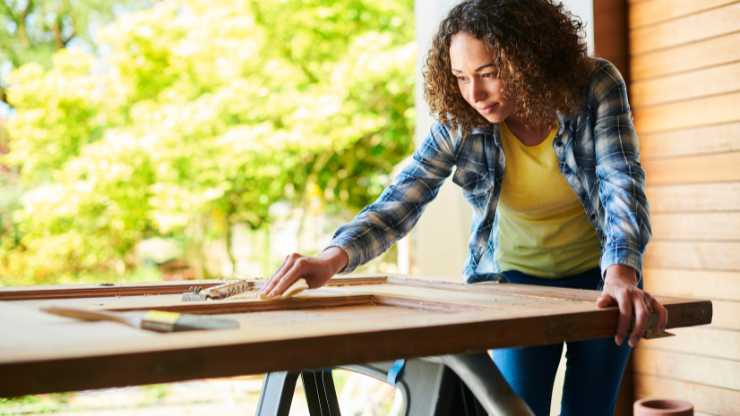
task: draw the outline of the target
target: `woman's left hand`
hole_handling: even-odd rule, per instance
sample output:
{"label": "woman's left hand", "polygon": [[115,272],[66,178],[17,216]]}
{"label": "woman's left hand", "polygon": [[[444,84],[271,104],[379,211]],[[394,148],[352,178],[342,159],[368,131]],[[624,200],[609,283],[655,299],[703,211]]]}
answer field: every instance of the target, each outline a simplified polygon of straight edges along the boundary
{"label": "woman's left hand", "polygon": [[635,318],[635,324],[631,334],[629,334],[629,345],[634,348],[647,329],[650,313],[658,313],[657,329],[660,333],[664,330],[667,323],[667,312],[664,306],[647,293],[636,286],[637,276],[635,269],[624,265],[614,264],[607,269],[603,289],[596,303],[598,307],[603,308],[618,305],[620,313],[615,343],[621,345],[628,332],[633,314]]}

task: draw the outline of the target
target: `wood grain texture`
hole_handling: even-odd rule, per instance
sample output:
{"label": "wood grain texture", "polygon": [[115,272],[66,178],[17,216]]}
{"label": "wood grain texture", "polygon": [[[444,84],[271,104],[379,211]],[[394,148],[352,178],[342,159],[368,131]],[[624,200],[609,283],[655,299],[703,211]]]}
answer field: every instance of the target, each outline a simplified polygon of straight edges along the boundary
{"label": "wood grain texture", "polygon": [[668,214],[664,213],[651,215],[651,223],[653,231],[653,238],[657,240],[677,240],[704,241],[740,241],[740,211],[733,212],[689,213],[674,213]]}
{"label": "wood grain texture", "polygon": [[[612,335],[616,330],[617,308],[597,309],[595,303],[598,291],[577,290],[506,284],[485,284],[469,285],[406,279],[395,276],[383,284],[349,285],[308,290],[291,299],[280,300],[276,303],[233,300],[181,303],[177,294],[115,297],[60,298],[50,293],[50,299],[31,299],[0,302],[0,315],[15,317],[10,325],[21,330],[7,331],[0,341],[0,396],[5,396],[257,373],[291,369],[311,368],[471,351],[514,345],[540,345]],[[147,333],[109,322],[85,323],[41,313],[38,308],[49,303],[114,310],[159,309],[218,314],[239,321],[241,329],[164,334]],[[711,322],[711,304],[707,301],[657,297],[670,310],[669,328],[705,324]]]}
{"label": "wood grain texture", "polygon": [[713,322],[709,327],[714,328],[740,331],[740,311],[740,301],[712,300],[713,310]]}
{"label": "wood grain texture", "polygon": [[630,70],[631,80],[634,81],[652,78],[730,63],[740,61],[740,50],[737,46],[740,40],[740,33],[731,33],[726,35],[670,48],[637,55],[630,58]]}
{"label": "wood grain texture", "polygon": [[41,299],[60,298],[70,297],[74,298],[112,296],[140,296],[179,293],[185,292],[191,287],[199,287],[204,288],[216,285],[223,281],[217,281],[199,280],[195,281],[160,283],[133,285],[99,284],[86,285],[74,284],[57,286],[45,285],[37,285],[13,287],[0,287],[0,300],[20,300],[37,298]]}
{"label": "wood grain texture", "polygon": [[641,144],[641,159],[646,172],[647,194],[651,207],[653,238],[645,253],[645,289],[654,294],[713,299],[713,323],[700,328],[678,328],[676,337],[643,342],[636,351],[633,369],[636,399],[652,396],[683,398],[696,404],[696,414],[740,414],[740,387],[737,375],[740,371],[740,211],[740,39],[740,0],[648,0],[630,3],[630,64],[632,80],[630,99]]}
{"label": "wood grain texture", "polygon": [[740,123],[735,122],[723,124],[646,134],[640,136],[641,159],[645,160],[681,156],[690,156],[694,155],[740,151]]}
{"label": "wood grain texture", "polygon": [[665,338],[640,341],[642,345],[647,348],[655,348],[663,350],[707,356],[738,361],[740,358],[740,331],[722,329],[707,327],[695,327],[691,328],[678,328],[672,331],[677,336]]}
{"label": "wood grain texture", "polygon": [[740,405],[740,394],[736,390],[680,381],[669,378],[646,375],[638,375],[635,379],[635,387],[636,399],[651,397],[662,397],[681,398],[690,402],[694,405],[696,412],[720,415],[736,415]]}
{"label": "wood grain texture", "polygon": [[728,271],[740,271],[740,256],[736,255],[740,252],[740,242],[724,242],[662,241],[654,240],[647,247],[644,258],[645,264],[652,268],[667,268],[687,270]]}
{"label": "wood grain texture", "polygon": [[630,100],[633,106],[640,107],[699,98],[726,93],[740,91],[740,62],[734,63],[700,69],[689,72],[633,82],[630,86]]}
{"label": "wood grain texture", "polygon": [[648,266],[644,271],[644,281],[645,289],[654,294],[688,298],[705,298],[740,302],[740,272],[729,272],[659,268]]}
{"label": "wood grain texture", "polygon": [[737,23],[740,19],[740,3],[732,3],[727,5],[702,12],[670,20],[663,23],[637,28],[630,31],[630,50],[633,55],[693,42],[737,31]]}
{"label": "wood grain texture", "polygon": [[645,271],[644,288],[653,295],[671,296],[702,299],[708,298],[712,300],[713,312],[712,324],[707,327],[740,331],[740,280],[740,276],[732,273],[715,273],[703,271],[699,272],[682,272],[670,273],[672,271],[649,269]]}
{"label": "wood grain texture", "polygon": [[650,1],[635,2],[629,6],[629,26],[634,29],[643,26],[659,23],[693,14],[737,2],[737,0],[654,0]]}
{"label": "wood grain texture", "polygon": [[740,211],[740,182],[728,182],[726,183],[711,183],[684,185],[674,185],[648,186],[646,192],[652,213],[672,213]]}
{"label": "wood grain texture", "polygon": [[691,100],[633,109],[635,124],[638,134],[647,134],[657,132],[734,122],[740,120],[740,113],[736,110],[740,105],[740,91],[726,94]]}
{"label": "wood grain texture", "polygon": [[639,346],[634,351],[635,364],[639,370],[640,374],[670,378],[682,381],[737,390],[740,390],[740,361],[721,359],[712,357],[646,348]]}
{"label": "wood grain texture", "polygon": [[[58,285],[54,286],[36,285],[17,287],[0,287],[0,301],[39,299],[57,299],[72,298],[76,299],[88,297],[106,297],[113,296],[118,297],[175,294],[181,294],[188,291],[192,288],[209,288],[223,283],[227,280],[191,280],[193,281],[145,283],[133,285],[127,284],[121,285],[109,284],[87,285]],[[335,277],[328,282],[326,286],[335,287],[358,285],[379,284],[385,283],[387,276],[369,276],[360,275],[353,277]],[[263,280],[254,280],[258,287],[262,286]]]}
{"label": "wood grain texture", "polygon": [[725,153],[696,156],[679,157],[667,159],[658,159],[646,160],[642,163],[646,173],[646,181],[648,185],[663,185],[720,182],[735,182],[740,181],[740,152]]}

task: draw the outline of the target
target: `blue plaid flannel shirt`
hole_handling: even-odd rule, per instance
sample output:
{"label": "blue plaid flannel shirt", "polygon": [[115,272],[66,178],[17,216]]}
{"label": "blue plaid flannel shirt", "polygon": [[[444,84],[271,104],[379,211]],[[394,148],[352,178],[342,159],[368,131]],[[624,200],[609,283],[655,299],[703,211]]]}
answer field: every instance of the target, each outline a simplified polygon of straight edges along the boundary
{"label": "blue plaid flannel shirt", "polygon": [[[461,187],[465,198],[473,206],[473,220],[467,258],[463,272],[467,282],[474,282],[479,275],[501,272],[495,261],[497,226],[496,209],[505,168],[505,161],[498,124],[475,130],[464,138],[446,125],[437,122],[414,153],[412,158],[377,200],[362,210],[353,220],[336,231],[330,245],[344,248],[350,260],[341,273],[348,273],[379,255],[410,231],[419,218],[426,204],[435,198],[444,180],[451,174],[453,182]],[[559,116],[559,128],[553,144],[561,172],[581,202],[601,241],[602,250],[601,263],[602,278],[609,265],[621,264],[633,267],[641,279],[643,251],[651,235],[648,204],[645,194],[645,176],[639,160],[638,140],[633,124],[625,83],[617,69],[608,61],[597,59],[583,111],[573,117]]]}

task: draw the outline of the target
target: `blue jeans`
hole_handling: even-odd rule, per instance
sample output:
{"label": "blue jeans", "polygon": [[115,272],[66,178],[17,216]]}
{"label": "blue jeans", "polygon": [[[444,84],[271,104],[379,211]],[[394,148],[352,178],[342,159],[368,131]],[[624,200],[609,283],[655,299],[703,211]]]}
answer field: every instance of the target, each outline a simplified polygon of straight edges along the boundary
{"label": "blue jeans", "polygon": [[[614,336],[584,341],[567,342],[565,378],[561,406],[561,416],[587,415],[592,416],[614,414],[621,379],[631,350],[626,341],[619,348],[614,342]],[[562,343],[543,346],[491,349],[492,358],[513,390],[527,403],[537,416],[549,414],[553,386],[563,347]],[[598,290],[603,287],[599,269],[594,269],[580,274],[559,279],[545,279],[532,276],[516,271],[507,271],[502,273],[506,281],[513,283]]]}

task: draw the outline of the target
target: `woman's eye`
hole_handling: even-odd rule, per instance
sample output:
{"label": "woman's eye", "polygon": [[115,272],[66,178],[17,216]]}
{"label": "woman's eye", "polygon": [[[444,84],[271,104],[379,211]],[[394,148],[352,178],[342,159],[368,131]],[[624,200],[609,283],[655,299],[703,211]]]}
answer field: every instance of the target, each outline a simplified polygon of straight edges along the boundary
{"label": "woman's eye", "polygon": [[495,78],[495,74],[492,72],[488,73],[481,74],[482,79],[483,78]]}

